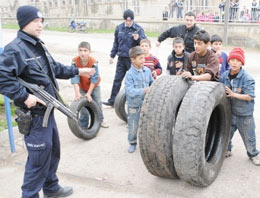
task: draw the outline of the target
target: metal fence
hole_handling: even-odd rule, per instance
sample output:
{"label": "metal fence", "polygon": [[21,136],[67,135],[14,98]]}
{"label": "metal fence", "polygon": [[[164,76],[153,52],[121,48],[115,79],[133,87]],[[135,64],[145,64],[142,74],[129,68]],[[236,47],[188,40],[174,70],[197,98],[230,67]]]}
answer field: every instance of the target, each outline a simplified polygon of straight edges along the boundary
{"label": "metal fence", "polygon": [[[224,16],[225,12],[221,10],[218,6],[189,6],[191,7],[184,6],[181,8],[176,7],[172,8],[167,5],[141,5],[139,6],[135,6],[129,7],[135,12],[136,16],[140,18],[147,19],[163,20],[163,18],[169,20],[182,20],[184,17],[186,12],[191,11],[196,15],[196,21],[201,22],[224,22]],[[256,9],[248,8],[244,7],[242,8],[229,9],[229,22],[242,23],[260,23],[260,7]]]}

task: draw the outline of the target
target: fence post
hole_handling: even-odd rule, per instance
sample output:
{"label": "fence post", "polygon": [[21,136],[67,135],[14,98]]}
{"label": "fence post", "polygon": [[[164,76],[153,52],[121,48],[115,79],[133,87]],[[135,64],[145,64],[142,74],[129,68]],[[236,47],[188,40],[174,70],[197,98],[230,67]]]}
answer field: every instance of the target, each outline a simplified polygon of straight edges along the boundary
{"label": "fence post", "polygon": [[[4,95],[5,110],[7,122],[8,128],[9,141],[11,149],[12,154],[13,153],[16,152],[14,141],[13,130],[11,119],[11,113],[10,102],[9,98],[8,98],[5,96]],[[0,54],[1,54],[3,50],[2,45],[2,31],[1,16],[0,17]]]}
{"label": "fence post", "polygon": [[223,41],[224,39],[224,44],[227,45],[228,43],[228,33],[227,29],[228,29],[229,16],[230,12],[229,14],[230,2],[230,0],[226,0],[225,7],[224,23],[224,37]]}

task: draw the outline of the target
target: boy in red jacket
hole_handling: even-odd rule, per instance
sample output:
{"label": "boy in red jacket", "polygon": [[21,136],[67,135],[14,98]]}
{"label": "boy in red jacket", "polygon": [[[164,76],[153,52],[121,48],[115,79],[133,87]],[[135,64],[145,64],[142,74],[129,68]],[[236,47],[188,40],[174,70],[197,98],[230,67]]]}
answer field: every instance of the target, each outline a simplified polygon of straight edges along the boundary
{"label": "boy in red jacket", "polygon": [[159,59],[154,56],[150,53],[151,45],[151,44],[150,40],[146,39],[144,39],[140,41],[140,46],[143,50],[145,54],[145,59],[144,66],[148,67],[151,70],[153,78],[156,79],[157,77],[157,76],[161,75],[162,71],[162,68],[160,64]]}

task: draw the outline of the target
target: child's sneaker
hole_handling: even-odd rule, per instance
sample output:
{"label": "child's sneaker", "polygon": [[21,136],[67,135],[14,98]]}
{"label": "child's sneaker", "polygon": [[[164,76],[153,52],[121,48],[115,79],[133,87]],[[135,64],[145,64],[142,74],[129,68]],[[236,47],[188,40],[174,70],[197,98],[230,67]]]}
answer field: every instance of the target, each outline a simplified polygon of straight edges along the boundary
{"label": "child's sneaker", "polygon": [[232,153],[229,149],[227,152],[226,150],[225,157],[227,158],[232,156]]}
{"label": "child's sneaker", "polygon": [[258,155],[256,156],[249,159],[251,159],[253,164],[259,166],[260,166],[260,156]]}
{"label": "child's sneaker", "polygon": [[104,128],[109,128],[109,125],[105,122],[104,121],[101,123],[101,127]]}
{"label": "child's sneaker", "polygon": [[134,152],[136,148],[136,144],[130,144],[129,149],[128,147],[128,152],[131,153],[133,153]]}

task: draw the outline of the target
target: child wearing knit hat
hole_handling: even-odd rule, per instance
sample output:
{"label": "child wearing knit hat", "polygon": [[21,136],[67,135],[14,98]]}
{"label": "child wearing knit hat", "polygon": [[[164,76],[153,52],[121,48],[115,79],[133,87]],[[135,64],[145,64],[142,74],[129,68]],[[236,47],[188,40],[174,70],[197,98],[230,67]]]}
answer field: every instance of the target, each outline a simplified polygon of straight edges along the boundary
{"label": "child wearing knit hat", "polygon": [[226,157],[231,157],[232,142],[232,138],[236,130],[238,130],[241,136],[247,151],[248,156],[254,165],[260,165],[260,157],[259,152],[256,148],[255,123],[253,115],[254,109],[254,104],[255,92],[254,94],[255,86],[255,82],[251,75],[246,72],[242,67],[245,63],[245,59],[244,52],[241,48],[233,48],[229,54],[228,61],[230,69],[222,74],[220,81],[226,85],[226,91],[227,97],[229,97],[231,101],[232,115],[232,119],[230,135],[230,140]]}

